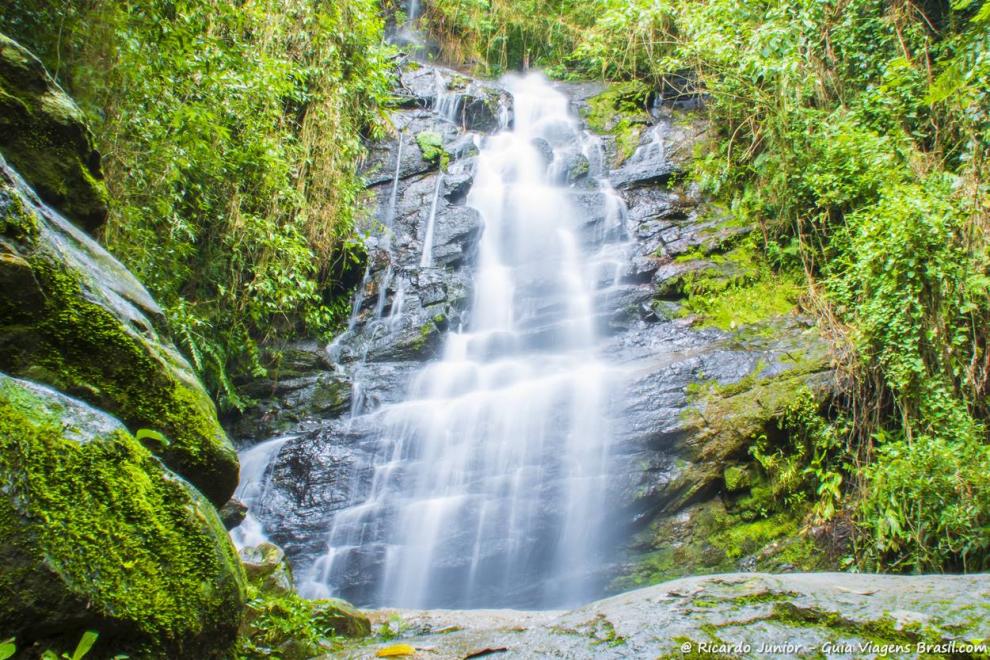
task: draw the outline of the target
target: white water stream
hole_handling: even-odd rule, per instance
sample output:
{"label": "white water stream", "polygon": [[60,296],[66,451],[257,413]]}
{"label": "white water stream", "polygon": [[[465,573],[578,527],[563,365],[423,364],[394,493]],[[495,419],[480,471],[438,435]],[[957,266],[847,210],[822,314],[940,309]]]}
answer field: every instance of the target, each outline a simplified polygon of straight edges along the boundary
{"label": "white water stream", "polygon": [[[609,450],[603,407],[614,373],[596,354],[594,291],[600,266],[582,249],[581,217],[571,203],[568,190],[552,180],[544,154],[534,145],[538,138],[559,149],[580,151],[588,147],[566,99],[538,75],[507,81],[514,99],[515,127],[484,140],[468,202],[484,219],[469,326],[448,336],[441,361],[427,364],[415,378],[404,401],[377,410],[376,462],[372,484],[337,515],[327,538],[327,552],[302,579],[300,588],[306,596],[330,595],[356,571],[377,571],[375,604],[403,607],[475,607],[511,603],[553,607],[578,602],[591,594],[605,517],[605,483]],[[431,266],[431,220],[420,266]],[[367,554],[377,547],[383,556],[369,565]]]}

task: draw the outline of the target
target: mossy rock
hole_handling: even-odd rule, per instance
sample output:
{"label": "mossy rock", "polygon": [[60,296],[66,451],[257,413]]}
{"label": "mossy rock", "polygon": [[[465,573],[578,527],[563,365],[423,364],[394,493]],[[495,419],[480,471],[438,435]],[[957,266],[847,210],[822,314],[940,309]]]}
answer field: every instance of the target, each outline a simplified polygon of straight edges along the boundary
{"label": "mossy rock", "polygon": [[815,540],[801,531],[801,522],[808,509],[807,505],[753,520],[742,512],[728,509],[718,497],[685,508],[679,516],[662,518],[643,533],[640,543],[642,550],[612,586],[615,592],[686,576],[725,573],[743,569],[768,571],[803,570],[813,571],[832,567],[829,558],[817,548]]}
{"label": "mossy rock", "polygon": [[422,131],[416,135],[416,141],[422,155],[423,160],[431,164],[439,166],[441,170],[446,171],[450,161],[450,155],[445,149],[442,135],[435,131]]}
{"label": "mossy rock", "polygon": [[348,602],[338,599],[324,599],[312,602],[313,618],[322,625],[334,630],[339,635],[347,637],[363,637],[371,634],[371,625],[368,617]]}
{"label": "mossy rock", "polygon": [[293,590],[292,571],[280,547],[270,543],[263,543],[255,547],[241,549],[240,553],[247,572],[250,598],[239,634],[237,657],[278,657],[284,660],[306,660],[317,656],[324,657],[340,648],[344,638],[358,638],[370,635],[371,625],[368,617],[349,603],[338,599],[307,600]]}
{"label": "mossy rock", "polygon": [[736,493],[748,489],[752,482],[752,475],[748,466],[738,465],[732,465],[726,467],[723,472],[723,477],[726,490],[730,493]]}
{"label": "mossy rock", "polygon": [[236,454],[217,420],[215,406],[186,361],[169,342],[164,314],[140,283],[121,264],[83,232],[43,205],[21,178],[0,157],[0,284],[0,371],[46,384],[119,417],[133,433],[145,428],[164,434],[165,440],[149,434],[147,444],[172,469],[197,486],[213,503],[220,507],[235,490],[239,474]]}
{"label": "mossy rock", "polygon": [[134,658],[225,657],[235,640],[246,596],[245,574],[214,509],[197,490],[166,468],[111,416],[46,387],[0,374],[0,561],[5,569],[0,574],[0,627],[24,649],[33,644],[71,649],[85,629],[99,632],[98,656],[124,651]]}
{"label": "mossy rock", "polygon": [[634,81],[611,85],[603,92],[589,99],[582,113],[590,129],[598,134],[611,136],[615,142],[615,151],[613,155],[613,165],[619,166],[634,153],[644,130],[651,121],[648,109],[654,90],[644,83]]}
{"label": "mossy rock", "polygon": [[82,112],[69,96],[50,77],[39,60],[16,42],[0,33],[0,150],[46,202],[58,208],[69,218],[91,233],[104,225],[107,215],[108,194],[100,168],[100,157],[94,146]]}
{"label": "mossy rock", "polygon": [[242,548],[239,553],[249,580],[260,590],[267,593],[283,594],[292,592],[294,580],[291,569],[281,548],[271,543],[263,543],[257,546]]}

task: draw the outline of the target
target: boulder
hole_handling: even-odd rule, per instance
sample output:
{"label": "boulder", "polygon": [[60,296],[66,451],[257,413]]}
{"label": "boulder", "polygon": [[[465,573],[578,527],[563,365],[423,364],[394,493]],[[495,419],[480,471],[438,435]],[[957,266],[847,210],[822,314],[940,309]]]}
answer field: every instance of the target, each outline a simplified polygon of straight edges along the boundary
{"label": "boulder", "polygon": [[20,176],[0,156],[0,284],[0,371],[46,384],[117,416],[134,434],[145,428],[144,441],[168,466],[198,487],[217,507],[228,501],[238,481],[238,458],[217,419],[214,404],[189,365],[169,341],[165,315],[146,290],[113,256],[52,208],[46,206]]}
{"label": "boulder", "polygon": [[126,652],[132,657],[226,657],[234,641],[245,600],[245,575],[215,510],[196,489],[161,464],[117,419],[46,387],[0,374],[0,561],[5,569],[0,574],[0,627],[23,648],[40,641],[43,645],[72,646],[85,629],[97,631],[105,651]]}
{"label": "boulder", "polygon": [[229,531],[240,525],[246,518],[248,511],[248,506],[236,498],[232,498],[220,508],[218,512],[225,528]]}
{"label": "boulder", "polygon": [[250,582],[263,591],[275,593],[291,593],[293,589],[293,574],[282,549],[271,543],[263,543],[257,546],[240,549],[240,555],[246,573]]}
{"label": "boulder", "polygon": [[48,74],[39,60],[16,42],[0,33],[0,151],[27,180],[46,202],[58,208],[70,219],[91,233],[99,229],[106,221],[108,196],[100,168],[100,157],[93,145],[93,139],[85,123],[82,111]]}

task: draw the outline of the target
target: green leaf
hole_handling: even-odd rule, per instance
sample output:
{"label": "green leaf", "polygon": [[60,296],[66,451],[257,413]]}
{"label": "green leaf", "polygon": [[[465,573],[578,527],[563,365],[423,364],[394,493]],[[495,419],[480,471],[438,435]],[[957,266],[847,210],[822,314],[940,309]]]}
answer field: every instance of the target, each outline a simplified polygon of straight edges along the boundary
{"label": "green leaf", "polygon": [[137,431],[134,436],[139,442],[143,442],[146,440],[151,440],[163,447],[166,447],[170,445],[170,440],[163,434],[155,430],[142,428]]}
{"label": "green leaf", "polygon": [[98,633],[94,631],[86,631],[80,640],[70,660],[80,660],[85,657],[88,652],[92,649],[98,638]]}
{"label": "green leaf", "polygon": [[11,657],[16,653],[16,646],[14,642],[14,638],[11,638],[0,642],[0,660],[6,660]]}

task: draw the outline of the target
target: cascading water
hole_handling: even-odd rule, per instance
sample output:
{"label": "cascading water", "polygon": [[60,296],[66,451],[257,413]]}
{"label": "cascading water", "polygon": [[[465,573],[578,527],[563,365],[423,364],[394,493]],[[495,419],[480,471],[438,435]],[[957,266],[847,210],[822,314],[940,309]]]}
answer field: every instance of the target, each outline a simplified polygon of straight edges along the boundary
{"label": "cascading water", "polygon": [[248,507],[248,511],[242,523],[231,532],[232,539],[238,548],[255,546],[268,540],[261,522],[251,513],[251,508],[264,498],[266,483],[264,478],[265,472],[273,457],[291,438],[287,437],[280,437],[258,444],[239,454],[240,470],[240,482],[234,496]]}
{"label": "cascading water", "polygon": [[419,264],[421,268],[428,268],[433,266],[433,260],[432,256],[437,208],[440,192],[443,182],[443,174],[438,176],[424,235],[422,256]]}
{"label": "cascading water", "polygon": [[[617,385],[618,371],[599,358],[594,297],[601,282],[602,254],[593,254],[583,230],[587,220],[572,203],[571,192],[551,173],[545,145],[560,155],[599,150],[570,114],[568,100],[536,74],[505,82],[514,99],[514,127],[484,140],[467,202],[485,221],[474,279],[474,295],[467,327],[448,335],[441,360],[427,365],[415,376],[405,400],[362,415],[361,426],[374,428],[375,463],[369,484],[352,488],[350,505],[337,512],[327,538],[327,554],[315,562],[299,586],[306,596],[338,594],[356,574],[374,586],[363,594],[363,605],[414,607],[545,607],[572,604],[601,593],[599,570],[608,519],[606,489],[610,430],[605,411],[608,395]],[[620,218],[616,197],[607,191],[601,197],[605,216]],[[427,241],[420,266],[432,265]]]}

